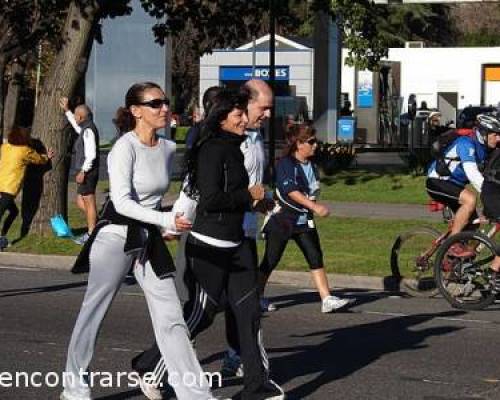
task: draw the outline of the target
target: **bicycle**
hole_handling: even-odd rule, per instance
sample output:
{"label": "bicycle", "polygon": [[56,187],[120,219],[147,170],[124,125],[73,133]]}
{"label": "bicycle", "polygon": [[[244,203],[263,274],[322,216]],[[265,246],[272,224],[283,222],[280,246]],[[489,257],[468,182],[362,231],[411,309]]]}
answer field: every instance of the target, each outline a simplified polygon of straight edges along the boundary
{"label": "bicycle", "polygon": [[[493,238],[500,229],[500,221],[491,222],[492,226],[487,233],[470,231],[462,232],[450,237],[439,246],[434,265],[434,272],[437,288],[444,298],[455,308],[467,310],[482,310],[494,302],[496,297],[490,264],[497,254],[497,250]],[[471,251],[471,255],[467,257],[455,257],[449,254],[450,247],[458,243]]]}
{"label": "bicycle", "polygon": [[425,226],[415,228],[401,234],[396,239],[391,249],[390,264],[393,279],[397,281],[400,289],[413,296],[418,297],[432,297],[438,294],[439,290],[435,284],[434,275],[434,257],[438,248],[450,235],[453,218],[453,212],[442,204],[434,201],[430,203],[430,211],[442,211],[444,220],[448,225],[448,229],[443,233],[434,228]]}

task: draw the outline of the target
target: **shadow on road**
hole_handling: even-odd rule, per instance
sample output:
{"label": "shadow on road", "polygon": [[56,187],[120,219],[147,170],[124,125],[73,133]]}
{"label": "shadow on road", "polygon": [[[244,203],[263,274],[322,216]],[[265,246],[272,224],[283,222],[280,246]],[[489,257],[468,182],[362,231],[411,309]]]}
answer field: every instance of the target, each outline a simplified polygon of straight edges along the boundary
{"label": "shadow on road", "polygon": [[457,311],[451,311],[435,314],[423,314],[391,318],[381,321],[344,328],[312,333],[302,337],[325,336],[326,340],[320,344],[281,348],[268,349],[268,353],[289,353],[283,356],[273,357],[272,362],[272,373],[281,384],[299,377],[308,375],[312,376],[311,380],[293,389],[287,393],[289,399],[304,399],[309,397],[322,386],[336,380],[341,379],[369,365],[384,355],[401,351],[415,350],[426,346],[425,341],[428,337],[448,334],[463,328],[448,326],[435,327],[417,330],[411,328],[436,318],[445,318],[456,317],[466,313]]}
{"label": "shadow on road", "polygon": [[73,288],[82,287],[87,285],[87,281],[81,281],[83,282],[78,282],[49,286],[29,288],[19,289],[14,289],[4,290],[0,291],[0,298],[4,297],[8,297],[33,294],[53,292]]}
{"label": "shadow on road", "polygon": [[142,396],[142,392],[140,388],[136,389],[135,389],[125,392],[109,395],[104,396],[95,398],[97,400],[122,400],[131,398],[139,396]]}

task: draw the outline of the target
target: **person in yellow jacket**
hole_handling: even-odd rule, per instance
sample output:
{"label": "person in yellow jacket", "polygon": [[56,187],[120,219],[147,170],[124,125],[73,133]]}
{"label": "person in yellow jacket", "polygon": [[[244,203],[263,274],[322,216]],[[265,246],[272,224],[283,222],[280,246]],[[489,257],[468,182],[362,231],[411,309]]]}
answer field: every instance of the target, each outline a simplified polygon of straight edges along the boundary
{"label": "person in yellow jacket", "polygon": [[44,164],[54,157],[54,153],[52,149],[48,149],[47,154],[39,154],[29,146],[30,138],[29,130],[25,128],[16,127],[8,134],[7,143],[2,144],[0,148],[0,222],[5,212],[9,211],[1,230],[0,243],[0,252],[8,246],[8,241],[6,236],[19,211],[15,203],[15,198],[21,189],[25,174],[26,168],[29,164]]}

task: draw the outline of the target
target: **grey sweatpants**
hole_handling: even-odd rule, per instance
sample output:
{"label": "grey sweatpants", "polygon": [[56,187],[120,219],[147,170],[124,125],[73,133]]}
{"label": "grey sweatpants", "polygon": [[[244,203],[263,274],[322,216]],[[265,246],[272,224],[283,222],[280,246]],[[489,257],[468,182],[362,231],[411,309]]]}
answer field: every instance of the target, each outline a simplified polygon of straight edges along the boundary
{"label": "grey sweatpants", "polygon": [[[125,231],[109,231],[106,227],[98,233],[90,253],[90,271],[87,288],[81,309],[74,328],[69,346],[64,383],[65,393],[71,396],[90,398],[89,379],[80,379],[87,370],[93,355],[97,335],[103,320],[131,265],[134,260],[132,256],[124,253]],[[137,263],[134,269],[135,276],[144,292],[152,321],[155,337],[163,357],[167,362],[167,372],[175,377],[171,382],[178,399],[183,400],[202,400],[213,399],[209,386],[191,345],[178,296],[175,287],[173,278],[158,279],[148,260],[143,264]]]}

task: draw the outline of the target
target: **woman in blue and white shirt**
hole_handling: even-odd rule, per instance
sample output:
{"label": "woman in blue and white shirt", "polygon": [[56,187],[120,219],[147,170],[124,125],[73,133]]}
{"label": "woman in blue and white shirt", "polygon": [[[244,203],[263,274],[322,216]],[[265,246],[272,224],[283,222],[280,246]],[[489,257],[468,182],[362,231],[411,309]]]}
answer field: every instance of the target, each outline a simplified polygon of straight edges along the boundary
{"label": "woman in blue and white shirt", "polygon": [[266,244],[265,253],[260,268],[262,293],[269,277],[274,269],[278,264],[290,239],[295,241],[306,258],[313,277],[314,282],[322,301],[321,312],[326,313],[345,307],[350,301],[331,295],[327,277],[325,272],[322,252],[319,237],[313,216],[328,217],[329,209],[316,201],[320,186],[318,174],[310,159],[314,154],[317,147],[317,141],[314,128],[307,125],[293,125],[288,132],[288,146],[285,156],[276,165],[276,194],[279,205],[279,210],[273,214],[265,226]]}

